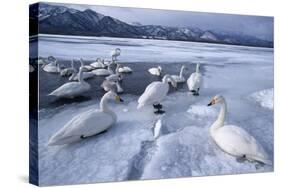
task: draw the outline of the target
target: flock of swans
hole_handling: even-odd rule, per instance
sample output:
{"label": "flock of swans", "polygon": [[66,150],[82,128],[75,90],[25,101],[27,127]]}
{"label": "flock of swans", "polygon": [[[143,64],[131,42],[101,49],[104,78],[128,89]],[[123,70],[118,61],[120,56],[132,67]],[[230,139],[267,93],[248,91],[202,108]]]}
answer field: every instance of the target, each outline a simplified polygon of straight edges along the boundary
{"label": "flock of swans", "polygon": [[[74,61],[71,62],[71,67],[62,69],[56,59],[52,57],[48,57],[49,64],[41,62],[44,71],[50,73],[60,73],[61,76],[69,76],[70,82],[64,84],[49,94],[54,96],[72,98],[81,95],[86,91],[90,90],[91,86],[84,80],[98,76],[104,76],[105,78],[101,86],[106,91],[100,101],[100,108],[87,111],[75,116],[50,138],[48,145],[60,145],[72,143],[88,137],[100,134],[106,131],[117,121],[117,114],[107,106],[109,100],[115,100],[119,102],[123,101],[118,94],[124,92],[122,85],[123,75],[120,73],[131,73],[134,71],[129,67],[124,67],[117,63],[117,57],[121,54],[121,50],[118,48],[111,53],[112,61],[105,61],[99,58],[94,62],[89,65],[84,65],[83,60],[79,59],[81,64],[78,73],[74,67]],[[221,108],[217,119],[209,128],[211,137],[220,149],[238,159],[260,162],[259,163],[271,165],[272,164],[266,152],[256,139],[243,129],[235,125],[224,125],[227,108],[226,101],[223,96],[217,95],[211,101],[208,106],[220,104]],[[149,84],[138,100],[137,109],[147,106],[152,106],[156,109],[155,114],[162,114],[165,112],[161,103],[168,94],[170,84],[176,89],[178,84],[186,82],[188,89],[194,96],[198,96],[204,78],[200,72],[200,65],[198,62],[196,66],[196,71],[191,74],[188,79],[184,78],[184,71],[188,69],[182,65],[179,75],[162,75],[162,70],[161,66],[151,68],[147,71],[152,75],[159,76],[163,76],[162,81],[155,81]],[[112,64],[116,64],[115,72],[112,69]]]}

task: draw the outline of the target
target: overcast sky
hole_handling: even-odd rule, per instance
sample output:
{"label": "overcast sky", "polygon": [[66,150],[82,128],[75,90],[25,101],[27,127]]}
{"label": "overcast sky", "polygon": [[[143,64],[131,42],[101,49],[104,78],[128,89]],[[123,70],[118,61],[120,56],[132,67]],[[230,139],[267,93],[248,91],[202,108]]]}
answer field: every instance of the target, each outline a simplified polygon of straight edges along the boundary
{"label": "overcast sky", "polygon": [[175,11],[159,10],[152,9],[130,8],[113,7],[103,6],[75,5],[77,4],[70,5],[68,4],[61,4],[61,5],[77,9],[82,11],[89,8],[93,10],[102,14],[116,18],[127,23],[138,22],[144,25],[150,25],[148,24],[157,25],[169,26],[188,27],[196,27],[205,30],[210,30],[232,32],[254,36],[263,39],[269,40],[273,41],[273,17],[255,16],[234,15],[230,14],[200,13],[202,12]]}

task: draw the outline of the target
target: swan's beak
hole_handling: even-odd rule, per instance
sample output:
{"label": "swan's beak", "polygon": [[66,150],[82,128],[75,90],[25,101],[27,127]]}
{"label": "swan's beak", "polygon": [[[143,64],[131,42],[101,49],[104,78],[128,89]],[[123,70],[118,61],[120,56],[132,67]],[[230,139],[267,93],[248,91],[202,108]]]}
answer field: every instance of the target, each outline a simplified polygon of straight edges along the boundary
{"label": "swan's beak", "polygon": [[125,101],[121,98],[119,97],[121,96],[116,96],[115,99],[117,102],[123,102]]}
{"label": "swan's beak", "polygon": [[215,104],[215,100],[211,100],[211,102],[206,106],[210,106],[214,104]]}

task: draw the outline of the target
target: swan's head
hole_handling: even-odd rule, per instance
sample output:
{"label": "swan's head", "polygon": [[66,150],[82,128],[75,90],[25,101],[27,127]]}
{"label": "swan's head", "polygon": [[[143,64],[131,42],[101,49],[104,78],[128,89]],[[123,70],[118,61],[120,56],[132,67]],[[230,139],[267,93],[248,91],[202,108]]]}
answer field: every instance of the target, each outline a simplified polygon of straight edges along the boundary
{"label": "swan's head", "polygon": [[117,102],[124,102],[122,98],[113,91],[110,91],[105,94],[107,99],[112,99],[116,101]]}
{"label": "swan's head", "polygon": [[117,53],[121,53],[121,49],[120,48],[116,48],[115,50]]}
{"label": "swan's head", "polygon": [[212,98],[212,99],[208,105],[209,106],[219,103],[221,103],[225,101],[224,97],[220,95],[216,95],[216,96]]}

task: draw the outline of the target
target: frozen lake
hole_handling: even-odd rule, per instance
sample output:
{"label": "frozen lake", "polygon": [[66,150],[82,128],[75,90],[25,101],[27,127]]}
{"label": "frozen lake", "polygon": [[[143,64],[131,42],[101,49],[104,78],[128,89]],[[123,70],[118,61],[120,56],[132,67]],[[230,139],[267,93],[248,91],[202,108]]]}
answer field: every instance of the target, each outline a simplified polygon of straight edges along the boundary
{"label": "frozen lake", "polygon": [[[52,55],[67,65],[71,59],[84,58],[88,64],[98,57],[109,58],[110,51],[118,47],[122,50],[119,61],[136,71],[126,76],[124,81],[125,92],[121,97],[126,101],[122,104],[110,103],[111,108],[116,112],[118,119],[117,123],[104,134],[69,145],[48,147],[47,143],[50,137],[75,115],[90,109],[99,107],[99,102],[102,92],[97,87],[102,82],[102,78],[94,78],[90,83],[94,91],[87,94],[86,99],[69,102],[61,101],[45,98],[49,91],[66,82],[57,75],[50,75],[44,72],[40,71],[40,99],[42,103],[39,124],[39,158],[40,184],[45,185],[86,183],[129,180],[136,179],[148,179],[195,176],[263,172],[273,171],[273,166],[264,165],[256,169],[256,163],[246,162],[240,163],[233,157],[224,153],[214,144],[209,135],[208,129],[218,116],[219,106],[213,107],[206,106],[214,95],[219,94],[225,96],[228,106],[228,110],[226,123],[237,125],[245,129],[259,141],[273,161],[273,49],[188,42],[115,38],[45,36],[39,36],[39,55],[45,57]],[[178,90],[172,89],[163,102],[167,113],[163,116],[154,116],[152,107],[146,107],[140,110],[136,109],[138,97],[148,83],[158,79],[150,76],[146,70],[150,67],[162,64],[165,73],[173,74],[178,73],[181,65],[185,64],[189,69],[186,78],[193,71],[197,62],[201,62],[204,79],[204,86],[199,97],[189,95],[185,84]],[[151,130],[158,118],[162,120],[162,133],[158,139],[154,139]]]}

